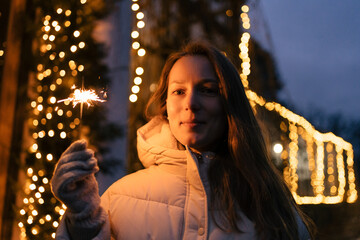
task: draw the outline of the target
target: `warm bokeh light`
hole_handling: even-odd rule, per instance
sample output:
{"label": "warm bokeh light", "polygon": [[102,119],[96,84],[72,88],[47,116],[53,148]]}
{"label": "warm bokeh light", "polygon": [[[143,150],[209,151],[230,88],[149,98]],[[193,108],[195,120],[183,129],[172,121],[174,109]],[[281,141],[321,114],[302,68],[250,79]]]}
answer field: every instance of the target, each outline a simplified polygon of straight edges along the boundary
{"label": "warm bokeh light", "polygon": [[135,3],[133,4],[132,4],[131,8],[134,12],[135,11],[139,10],[140,6],[139,8],[139,4]]}
{"label": "warm bokeh light", "polygon": [[[292,112],[276,102],[268,102],[263,98],[259,96],[248,88],[248,77],[251,73],[250,69],[251,65],[250,62],[248,44],[250,40],[250,35],[247,31],[242,34],[240,45],[239,43],[240,52],[239,56],[242,60],[240,76],[243,84],[246,89],[246,94],[256,113],[256,107],[260,107],[264,108],[268,111],[274,111],[281,116],[284,120],[280,125],[281,131],[288,136],[290,142],[285,145],[279,143],[274,145],[274,152],[278,152],[283,160],[288,163],[284,170],[284,177],[289,186],[290,190],[298,204],[321,204],[319,203],[332,204],[339,203],[343,201],[350,203],[356,202],[357,196],[357,191],[355,187],[355,176],[353,166],[353,152],[352,145],[332,133],[320,133],[304,118]],[[297,171],[299,163],[298,155],[300,138],[305,141],[308,164],[308,170],[311,174],[311,186],[314,192],[314,196],[302,196],[298,195],[298,185],[299,177]],[[250,29],[250,19],[247,14],[250,10],[248,6],[244,5],[242,9],[241,17],[244,29]],[[329,195],[325,194],[325,185],[334,184],[338,181],[338,186],[330,186]],[[325,180],[325,162],[328,169],[328,176]],[[347,180],[345,174],[345,161],[347,164],[347,171],[348,175]],[[345,197],[346,180],[348,183],[348,190]],[[337,178],[335,178],[334,168],[337,168]],[[334,151],[336,155],[330,153]],[[343,156],[347,157],[346,161]]]}
{"label": "warm bokeh light", "polygon": [[141,67],[137,67],[135,71],[137,75],[142,75],[144,73],[144,69]]}
{"label": "warm bokeh light", "polygon": [[273,151],[278,154],[279,154],[283,151],[283,147],[282,144],[278,143],[276,143],[273,147]]}
{"label": "warm bokeh light", "polygon": [[145,49],[141,48],[140,48],[137,53],[139,55],[137,56],[143,57],[146,53]]}
{"label": "warm bokeh light", "polygon": [[139,77],[135,77],[134,80],[134,84],[139,85],[142,83],[142,79]]}
{"label": "warm bokeh light", "polygon": [[129,97],[130,102],[136,102],[138,98],[137,95],[133,94],[132,93]]}
{"label": "warm bokeh light", "polygon": [[134,39],[139,37],[139,32],[138,31],[134,31],[131,33],[131,37],[134,38]]}

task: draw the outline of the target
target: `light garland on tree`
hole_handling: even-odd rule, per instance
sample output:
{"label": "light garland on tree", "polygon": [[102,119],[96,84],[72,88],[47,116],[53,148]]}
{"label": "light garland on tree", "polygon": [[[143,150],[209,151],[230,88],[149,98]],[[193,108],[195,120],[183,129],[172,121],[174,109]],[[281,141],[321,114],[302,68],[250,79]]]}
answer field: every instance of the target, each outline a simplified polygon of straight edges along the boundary
{"label": "light garland on tree", "polygon": [[[133,51],[136,51],[136,55],[139,57],[144,57],[146,53],[146,51],[140,44],[138,40],[140,36],[140,30],[145,27],[144,17],[145,17],[143,12],[139,10],[141,10],[137,0],[133,0],[133,4],[131,5],[131,9],[136,15],[136,28],[131,33],[132,43],[132,47]],[[142,82],[143,81],[141,77],[144,73],[144,69],[143,67],[139,65],[139,66],[135,67],[134,74],[135,76],[133,80],[133,84],[131,88],[131,94],[129,97],[130,102],[135,102],[139,99],[137,95],[140,91],[140,86]]]}
{"label": "light garland on tree", "polygon": [[[34,118],[30,119],[33,129],[44,128],[38,132],[35,131],[32,135],[34,143],[30,147],[29,152],[33,153],[38,161],[53,161],[55,157],[50,153],[44,153],[39,147],[37,143],[38,139],[42,139],[48,137],[53,138],[55,134],[59,134],[61,139],[65,139],[67,136],[65,129],[67,126],[60,121],[55,128],[47,131],[45,126],[52,118],[54,114],[70,117],[73,115],[71,110],[65,110],[61,108],[56,108],[55,105],[57,100],[53,93],[57,88],[62,85],[66,73],[66,69],[59,69],[56,65],[52,68],[46,68],[46,64],[37,64],[37,71],[36,78],[39,82],[36,88],[38,96],[35,100],[30,103],[33,110]],[[46,191],[50,191],[49,178],[45,176],[45,169],[36,170],[32,167],[29,167],[26,172],[28,177],[24,191],[26,196],[23,200],[24,205],[20,212],[21,215],[28,216],[26,222],[19,222],[18,225],[21,230],[21,238],[31,237],[30,233],[26,233],[25,223],[31,226],[31,234],[34,236],[38,235],[46,223],[53,225],[53,231],[50,236],[55,239],[55,231],[59,224],[58,220],[60,216],[64,214],[64,207],[53,197],[49,200],[56,205],[54,209],[56,215],[49,213],[43,216],[36,222],[34,218],[39,215],[33,204],[36,200],[40,204],[44,204],[47,199],[43,199],[40,195]],[[51,15],[47,15],[43,18],[42,37],[42,44],[40,47],[41,55],[45,56],[48,55],[51,62],[57,58],[64,59],[65,55],[71,52],[76,52],[78,46],[72,45],[67,53],[66,50],[58,52],[54,51],[55,46],[54,42],[57,36],[61,36],[58,32],[63,28],[68,28],[72,23],[67,19],[62,26]],[[56,81],[48,84],[40,83],[46,78],[53,74],[59,75]],[[68,17],[72,14],[71,10],[64,10],[59,7],[56,11],[58,15],[63,14]],[[70,61],[69,66],[73,72],[72,75],[77,75],[76,65],[74,61]],[[75,31],[73,36],[78,37],[81,32]],[[74,129],[76,124],[71,124],[70,128]],[[45,110],[44,105],[50,105]],[[79,70],[83,70],[82,66]],[[66,102],[67,106],[70,103]],[[73,121],[75,123],[80,121]]]}
{"label": "light garland on tree", "polygon": [[[290,140],[288,148],[281,153],[281,158],[288,163],[284,170],[284,177],[289,186],[291,192],[298,204],[318,204],[322,203],[329,204],[336,204],[344,201],[346,184],[345,157],[346,156],[348,190],[346,196],[346,202],[351,203],[355,202],[358,197],[355,182],[355,174],[353,166],[353,149],[351,144],[331,133],[320,133],[304,118],[287,109],[279,103],[273,102],[268,102],[249,89],[248,76],[250,73],[250,60],[248,56],[248,43],[250,39],[250,33],[244,32],[241,37],[240,52],[239,56],[242,60],[240,77],[246,90],[246,94],[253,108],[257,106],[264,108],[270,112],[274,111],[280,115],[283,119],[280,125],[280,129],[286,134]],[[311,174],[311,185],[315,196],[300,196],[298,193],[298,184],[299,178],[297,172],[298,164],[299,136],[305,141],[308,161],[308,169]],[[243,4],[241,17],[244,29],[250,29],[250,20],[248,16],[249,7]],[[329,185],[329,194],[325,194],[325,185]],[[327,167],[325,169],[325,162]],[[336,180],[338,184],[336,187]],[[335,171],[336,166],[337,172]]]}
{"label": "light garland on tree", "polygon": [[[35,81],[33,85],[35,90],[30,97],[34,99],[30,104],[32,115],[28,121],[31,132],[32,142],[28,150],[29,154],[26,165],[28,166],[25,171],[27,177],[24,188],[23,204],[19,212],[21,219],[18,223],[21,239],[55,239],[55,232],[61,218],[67,207],[53,197],[49,184],[55,164],[63,151],[62,147],[68,146],[73,138],[79,135],[80,118],[73,111],[70,101],[64,101],[64,104],[58,104],[58,98],[64,98],[70,90],[70,86],[79,81],[79,76],[86,68],[86,61],[82,62],[84,50],[88,47],[86,41],[90,35],[83,31],[86,14],[93,10],[91,5],[87,6],[87,0],[73,0],[56,5],[47,4],[48,9],[42,9],[39,14],[43,14],[41,18],[42,24],[38,32],[39,37],[34,40],[38,56],[36,70],[34,75]],[[41,147],[47,142],[56,142],[55,146],[48,148]],[[98,9],[93,11],[102,11]]]}

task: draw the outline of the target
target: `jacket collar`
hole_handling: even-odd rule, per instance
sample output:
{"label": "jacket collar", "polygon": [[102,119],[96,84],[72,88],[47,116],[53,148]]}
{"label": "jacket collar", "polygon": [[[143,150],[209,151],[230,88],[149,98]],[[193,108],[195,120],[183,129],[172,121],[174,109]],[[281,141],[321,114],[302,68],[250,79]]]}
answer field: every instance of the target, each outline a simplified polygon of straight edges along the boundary
{"label": "jacket collar", "polygon": [[139,158],[145,168],[147,168],[154,164],[169,163],[173,164],[186,163],[186,150],[181,150],[178,146],[178,142],[171,132],[169,125],[167,120],[159,116],[154,118],[142,127],[138,129],[137,134],[137,145]]}

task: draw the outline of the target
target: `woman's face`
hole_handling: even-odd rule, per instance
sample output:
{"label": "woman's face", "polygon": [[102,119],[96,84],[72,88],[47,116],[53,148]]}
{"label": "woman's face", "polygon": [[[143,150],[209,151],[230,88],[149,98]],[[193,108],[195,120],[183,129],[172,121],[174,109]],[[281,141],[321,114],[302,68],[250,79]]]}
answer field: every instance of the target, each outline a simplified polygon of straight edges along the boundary
{"label": "woman's face", "polygon": [[170,72],[168,79],[169,83],[167,95],[166,106],[170,128],[175,137],[180,143],[198,151],[214,151],[220,140],[225,136],[226,126],[226,116],[221,101],[218,81],[213,68],[209,60],[205,56],[196,55],[194,56],[186,56],[181,58],[175,63]]}

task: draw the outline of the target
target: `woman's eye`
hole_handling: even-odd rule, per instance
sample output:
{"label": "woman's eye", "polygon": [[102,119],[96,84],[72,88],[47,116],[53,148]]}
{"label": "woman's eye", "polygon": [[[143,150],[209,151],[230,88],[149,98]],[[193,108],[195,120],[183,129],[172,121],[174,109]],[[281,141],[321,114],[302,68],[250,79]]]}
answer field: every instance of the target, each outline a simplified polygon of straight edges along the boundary
{"label": "woman's eye", "polygon": [[200,92],[205,94],[212,95],[217,95],[218,93],[218,89],[216,88],[204,87],[200,89]]}
{"label": "woman's eye", "polygon": [[177,95],[181,95],[184,94],[184,90],[180,89],[173,91],[173,94]]}

